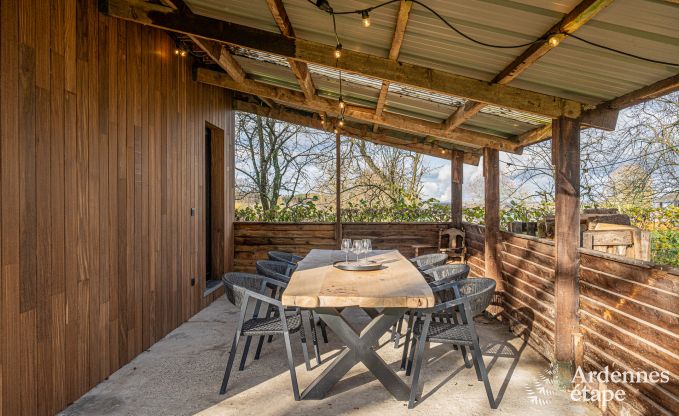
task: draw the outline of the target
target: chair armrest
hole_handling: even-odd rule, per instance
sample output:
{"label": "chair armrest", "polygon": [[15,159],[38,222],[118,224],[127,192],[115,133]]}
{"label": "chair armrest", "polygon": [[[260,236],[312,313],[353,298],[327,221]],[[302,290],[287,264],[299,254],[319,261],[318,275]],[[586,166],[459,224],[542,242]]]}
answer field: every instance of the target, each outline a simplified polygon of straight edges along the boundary
{"label": "chair armrest", "polygon": [[282,309],[284,308],[282,304],[279,300],[277,300],[265,295],[245,288],[245,292],[247,296],[258,300],[271,305],[279,308]]}
{"label": "chair armrest", "polygon": [[281,281],[276,279],[273,279],[263,276],[260,275],[262,282],[260,289],[260,293],[264,293],[265,289],[266,289],[267,285],[273,285],[277,287],[285,289],[286,287],[287,289],[287,283]]}
{"label": "chair armrest", "polygon": [[464,305],[466,309],[469,305],[469,301],[465,298],[460,298],[444,302],[436,305],[428,311],[431,312],[437,312],[457,306]]}
{"label": "chair armrest", "polygon": [[457,287],[462,280],[458,280],[460,281],[453,281],[446,283],[432,286],[431,289],[433,293],[436,293],[441,291],[455,289],[453,288]]}

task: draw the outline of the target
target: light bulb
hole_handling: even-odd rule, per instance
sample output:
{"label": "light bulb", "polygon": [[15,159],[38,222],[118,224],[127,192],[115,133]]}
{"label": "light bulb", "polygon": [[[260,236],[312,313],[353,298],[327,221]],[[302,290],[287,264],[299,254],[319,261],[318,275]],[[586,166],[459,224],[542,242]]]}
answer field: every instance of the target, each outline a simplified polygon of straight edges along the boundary
{"label": "light bulb", "polygon": [[367,10],[365,10],[361,12],[362,22],[364,27],[366,27],[366,28],[370,26],[370,19],[369,14]]}
{"label": "light bulb", "polygon": [[187,54],[186,50],[181,50],[180,55],[181,57],[185,57]]}
{"label": "light bulb", "polygon": [[338,122],[339,127],[344,127],[344,122],[343,118],[340,118]]}
{"label": "light bulb", "polygon": [[338,128],[335,127],[333,131],[335,134],[339,133],[339,132]]}
{"label": "light bulb", "polygon": [[344,109],[346,105],[342,98],[340,96],[339,103],[339,107],[340,109]]}
{"label": "light bulb", "polygon": [[548,38],[548,42],[551,47],[555,47],[559,45],[560,41],[560,39],[558,35],[553,35]]}
{"label": "light bulb", "polygon": [[179,55],[180,53],[180,51],[177,47],[174,51],[175,55]]}
{"label": "light bulb", "polygon": [[341,56],[342,51],[342,47],[341,43],[337,43],[334,53],[335,58],[339,59]]}

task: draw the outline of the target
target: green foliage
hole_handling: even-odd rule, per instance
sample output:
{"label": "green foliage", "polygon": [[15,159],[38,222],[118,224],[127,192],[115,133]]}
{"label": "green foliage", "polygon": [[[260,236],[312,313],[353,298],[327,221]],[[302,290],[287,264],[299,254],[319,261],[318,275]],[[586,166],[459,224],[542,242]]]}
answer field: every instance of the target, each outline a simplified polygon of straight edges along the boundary
{"label": "green foliage", "polygon": [[346,207],[342,209],[342,220],[345,222],[444,222],[450,220],[450,207],[440,203],[437,199],[421,200],[409,200],[402,196],[396,200],[393,204],[374,203],[370,204],[364,200],[360,200],[356,203],[349,202]]}
{"label": "green foliage", "polygon": [[313,198],[288,207],[277,205],[269,210],[264,210],[261,205],[257,204],[251,207],[240,208],[235,210],[235,220],[247,222],[334,222],[336,217],[334,211],[329,209],[318,208],[315,203],[317,197]]}
{"label": "green foliage", "polygon": [[[528,206],[522,201],[511,201],[508,207],[500,210],[500,220],[501,228],[505,229],[510,222],[533,222],[541,220],[548,214],[553,213],[554,209],[553,204],[544,202],[537,206]],[[465,221],[478,224],[484,224],[485,208],[479,206],[477,207],[464,208],[463,213],[463,217]]]}
{"label": "green foliage", "polygon": [[679,229],[675,230],[653,231],[651,234],[651,245],[652,261],[659,264],[666,264],[675,266],[679,266]]}

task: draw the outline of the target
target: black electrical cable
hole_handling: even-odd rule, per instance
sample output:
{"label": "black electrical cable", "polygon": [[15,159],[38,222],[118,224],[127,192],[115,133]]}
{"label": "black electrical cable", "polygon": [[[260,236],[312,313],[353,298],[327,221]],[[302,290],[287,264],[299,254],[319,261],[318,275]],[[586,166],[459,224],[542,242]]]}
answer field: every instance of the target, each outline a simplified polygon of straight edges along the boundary
{"label": "black electrical cable", "polygon": [[[417,0],[411,0],[412,2],[421,6],[430,12],[452,30],[469,41],[486,47],[504,49],[523,48],[533,44],[548,41],[544,36],[533,41],[515,45],[501,45],[493,44],[481,41],[470,36],[458,29],[432,8],[421,1]],[[573,34],[562,34],[574,38],[589,45],[603,49],[626,56],[652,63],[665,65],[679,67],[679,63],[667,62],[644,57],[626,52],[587,40]],[[401,0],[389,0],[368,8],[335,12],[328,4],[329,10],[322,10],[333,16],[333,24],[335,15],[361,14],[364,12],[369,12],[374,10],[399,1]],[[307,1],[317,7],[317,3],[312,0]],[[334,31],[337,38],[336,26]]]}
{"label": "black electrical cable", "polygon": [[437,12],[433,9],[427,5],[420,1],[416,0],[411,1],[423,7],[429,11],[433,14],[447,26],[461,36],[467,39],[472,42],[479,44],[483,46],[494,48],[507,49],[521,48],[526,47],[539,42],[544,41],[544,39],[540,38],[533,41],[521,44],[515,45],[500,45],[492,44],[480,41],[464,33],[455,27],[451,24]]}
{"label": "black electrical cable", "polygon": [[610,47],[592,42],[573,34],[567,35],[587,44],[607,50],[616,53],[648,62],[666,65],[679,67],[679,63],[675,63],[657,60],[652,59],[633,54],[626,52]]}

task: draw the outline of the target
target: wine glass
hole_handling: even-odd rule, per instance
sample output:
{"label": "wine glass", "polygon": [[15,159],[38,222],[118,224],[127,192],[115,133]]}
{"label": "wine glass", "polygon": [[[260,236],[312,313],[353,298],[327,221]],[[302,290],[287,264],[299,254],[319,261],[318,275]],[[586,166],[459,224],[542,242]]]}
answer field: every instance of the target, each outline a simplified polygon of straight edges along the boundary
{"label": "wine glass", "polygon": [[362,243],[363,252],[366,253],[366,256],[365,259],[367,263],[368,254],[372,251],[371,243],[371,240],[369,239],[364,239],[363,238]]}
{"label": "wine glass", "polygon": [[342,239],[341,244],[341,249],[345,254],[345,263],[348,263],[348,253],[350,250],[352,246],[352,240],[350,239]]}
{"label": "wine glass", "polygon": [[359,256],[361,252],[362,247],[362,243],[361,240],[354,240],[352,245],[352,249],[351,251],[357,256],[356,260],[358,263],[359,259]]}

